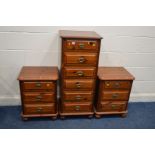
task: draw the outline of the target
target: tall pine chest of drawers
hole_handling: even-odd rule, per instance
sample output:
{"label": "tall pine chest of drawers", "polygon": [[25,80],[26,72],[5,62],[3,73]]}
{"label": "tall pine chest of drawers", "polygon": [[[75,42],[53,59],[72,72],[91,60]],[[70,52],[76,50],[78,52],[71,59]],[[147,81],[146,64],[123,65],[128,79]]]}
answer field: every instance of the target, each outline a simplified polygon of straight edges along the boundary
{"label": "tall pine chest of drawers", "polygon": [[59,108],[60,117],[63,118],[66,116],[85,115],[89,116],[87,117],[92,117],[94,113],[94,101],[96,86],[97,73],[100,49],[101,40],[102,38],[96,32],[90,31],[73,31],[61,30],[59,34],[60,34],[61,39],[62,43],[61,50],[62,50],[61,57],[61,71],[60,84],[61,82],[60,91],[60,110]]}

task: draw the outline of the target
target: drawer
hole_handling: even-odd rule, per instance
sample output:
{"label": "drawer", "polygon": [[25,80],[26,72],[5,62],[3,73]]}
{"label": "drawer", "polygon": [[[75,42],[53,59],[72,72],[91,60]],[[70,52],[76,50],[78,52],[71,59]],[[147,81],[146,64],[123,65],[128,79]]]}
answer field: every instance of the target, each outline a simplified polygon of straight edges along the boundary
{"label": "drawer", "polygon": [[100,106],[100,110],[104,112],[104,111],[106,112],[110,111],[108,112],[113,111],[125,111],[126,110],[127,102],[125,101],[103,101],[105,102],[101,102]]}
{"label": "drawer", "polygon": [[97,62],[97,53],[81,53],[79,52],[75,53],[67,52],[65,53],[64,54],[64,61],[66,65],[91,65],[96,66]]}
{"label": "drawer", "polygon": [[85,89],[93,89],[94,85],[94,82],[96,82],[92,79],[66,79],[65,78],[64,83],[63,85],[65,89],[74,89],[78,90]]}
{"label": "drawer", "polygon": [[53,93],[44,93],[30,92],[25,92],[24,94],[23,92],[23,97],[24,101],[31,101],[38,102],[42,101],[49,102],[55,102],[55,94]]}
{"label": "drawer", "polygon": [[67,102],[68,103],[65,102],[62,107],[63,107],[63,112],[88,112],[92,111],[93,106],[91,105],[93,104],[87,103],[83,103],[77,104],[79,103],[75,104],[77,103]]}
{"label": "drawer", "polygon": [[42,81],[38,82],[37,81],[35,82],[23,82],[22,85],[23,89],[28,90],[40,90],[44,89],[49,90],[55,90],[55,84],[52,82],[40,82]]}
{"label": "drawer", "polygon": [[79,77],[77,78],[82,77],[80,78],[85,77],[92,77],[96,75],[95,72],[96,74],[96,68],[94,67],[65,67],[64,70],[64,76],[69,77]]}
{"label": "drawer", "polygon": [[97,40],[66,40],[64,43],[64,49],[67,50],[98,50],[99,45],[98,44]]}
{"label": "drawer", "polygon": [[114,89],[130,89],[131,87],[131,82],[129,81],[105,81],[104,84],[104,88],[111,89],[109,88]]}
{"label": "drawer", "polygon": [[102,94],[102,100],[128,100],[129,95],[129,91],[103,91]]}
{"label": "drawer", "polygon": [[63,97],[64,99],[64,101],[70,101],[79,102],[86,101],[84,102],[91,101],[92,101],[93,97],[93,92],[87,91],[64,91]]}
{"label": "drawer", "polygon": [[33,105],[29,104],[25,104],[27,105],[24,105],[24,114],[51,114],[55,113],[55,104],[45,104],[47,105],[41,104],[37,105],[33,104],[35,105],[31,104]]}

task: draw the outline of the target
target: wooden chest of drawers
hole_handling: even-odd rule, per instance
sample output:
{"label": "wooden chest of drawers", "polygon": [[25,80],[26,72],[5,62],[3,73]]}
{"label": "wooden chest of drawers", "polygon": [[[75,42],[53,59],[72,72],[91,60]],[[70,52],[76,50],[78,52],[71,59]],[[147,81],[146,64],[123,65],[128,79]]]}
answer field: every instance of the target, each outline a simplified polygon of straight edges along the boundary
{"label": "wooden chest of drawers", "polygon": [[90,117],[92,117],[94,113],[94,108],[93,110],[94,104],[94,100],[95,88],[97,76],[98,62],[100,49],[101,37],[97,34],[95,32],[83,31],[66,31],[62,30],[61,32],[60,30],[60,36],[62,40],[62,45],[61,68],[61,84],[60,91],[61,99],[60,104],[61,102],[60,111],[60,115],[62,119],[66,116],[77,115],[87,115]]}
{"label": "wooden chest of drawers", "polygon": [[100,119],[101,115],[110,114],[120,114],[124,117],[125,117],[127,113],[128,99],[129,101],[130,92],[132,87],[132,83],[134,79],[134,78],[125,68],[121,67],[99,67],[98,74],[98,90],[99,90],[97,94],[98,94],[98,100],[96,106],[95,114],[98,119],[99,117]]}
{"label": "wooden chest of drawers", "polygon": [[23,67],[18,78],[20,84],[20,88],[22,105],[22,116],[23,120],[27,120],[30,117],[51,117],[52,119],[56,119],[58,113],[57,109],[57,88],[58,72],[58,68],[56,67]]}

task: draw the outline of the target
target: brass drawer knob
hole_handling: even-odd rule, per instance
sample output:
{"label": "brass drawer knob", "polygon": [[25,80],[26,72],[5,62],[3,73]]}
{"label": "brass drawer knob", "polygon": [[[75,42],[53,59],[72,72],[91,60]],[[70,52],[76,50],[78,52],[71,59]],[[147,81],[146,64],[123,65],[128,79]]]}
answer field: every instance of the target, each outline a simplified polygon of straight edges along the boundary
{"label": "brass drawer knob", "polygon": [[120,87],[120,83],[118,82],[117,81],[114,85],[115,88],[119,88]]}
{"label": "brass drawer knob", "polygon": [[85,47],[84,44],[80,43],[82,44],[79,44],[79,48],[82,49]]}
{"label": "brass drawer knob", "polygon": [[76,98],[74,99],[78,100],[82,100],[82,96],[78,95],[74,97]]}
{"label": "brass drawer knob", "polygon": [[111,107],[113,109],[117,108],[115,107],[117,106],[112,104]]}
{"label": "brass drawer knob", "polygon": [[81,84],[78,82],[74,85],[76,85],[76,88],[81,88]]}
{"label": "brass drawer knob", "polygon": [[96,43],[94,42],[88,42],[88,45],[95,47],[96,45]]}
{"label": "brass drawer knob", "polygon": [[78,71],[75,73],[79,76],[84,76],[84,72],[82,71]]}
{"label": "brass drawer knob", "polygon": [[50,87],[50,84],[48,83],[45,85],[48,87]]}
{"label": "brass drawer knob", "polygon": [[94,47],[97,45],[94,43],[91,45]]}
{"label": "brass drawer knob", "polygon": [[80,57],[79,60],[80,63],[84,63],[86,60],[84,57]]}
{"label": "brass drawer knob", "polygon": [[80,110],[80,106],[75,106],[75,110],[78,111]]}
{"label": "brass drawer knob", "polygon": [[69,49],[74,49],[75,47],[75,42],[68,42],[67,47]]}
{"label": "brass drawer knob", "polygon": [[36,109],[36,113],[37,112],[39,113],[43,111],[43,108],[40,107]]}
{"label": "brass drawer knob", "polygon": [[109,87],[110,85],[110,83],[108,82],[106,82],[106,86]]}
{"label": "brass drawer knob", "polygon": [[36,96],[36,101],[41,101],[42,97],[43,96],[40,95]]}
{"label": "brass drawer knob", "polygon": [[41,87],[41,83],[36,83],[35,86],[37,87]]}
{"label": "brass drawer knob", "polygon": [[112,94],[112,98],[114,99],[118,98],[118,94]]}

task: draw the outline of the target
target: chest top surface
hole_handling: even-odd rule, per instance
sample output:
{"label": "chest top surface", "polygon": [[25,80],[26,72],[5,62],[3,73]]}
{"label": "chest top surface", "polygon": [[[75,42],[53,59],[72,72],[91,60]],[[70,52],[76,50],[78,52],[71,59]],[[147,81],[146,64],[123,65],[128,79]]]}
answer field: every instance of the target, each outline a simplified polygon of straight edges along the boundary
{"label": "chest top surface", "polygon": [[68,38],[75,39],[73,38],[79,39],[77,38],[88,39],[102,39],[102,37],[95,32],[93,31],[77,31],[65,30],[61,30],[59,31],[60,37],[64,38]]}
{"label": "chest top surface", "polygon": [[29,66],[25,67],[27,66],[24,66],[21,71],[18,77],[18,80],[22,81],[27,80],[57,80],[58,78],[58,68],[56,67],[46,67],[34,66],[36,67]]}
{"label": "chest top surface", "polygon": [[135,79],[133,75],[128,72],[125,68],[121,67],[99,67],[98,72],[98,76],[100,80],[133,80]]}

